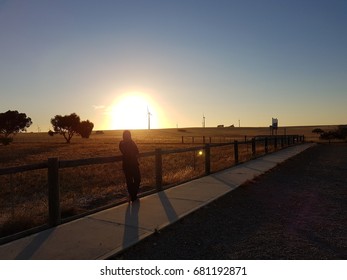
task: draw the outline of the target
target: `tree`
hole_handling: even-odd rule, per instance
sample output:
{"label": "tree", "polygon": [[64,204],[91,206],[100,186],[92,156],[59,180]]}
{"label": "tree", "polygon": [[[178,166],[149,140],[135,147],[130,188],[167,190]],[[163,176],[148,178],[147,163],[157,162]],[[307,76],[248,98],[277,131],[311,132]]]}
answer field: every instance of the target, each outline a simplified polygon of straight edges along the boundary
{"label": "tree", "polygon": [[329,144],[331,141],[332,140],[337,138],[337,136],[336,131],[326,131],[328,132],[324,132],[320,135],[320,139],[325,140],[329,140]]}
{"label": "tree", "polygon": [[27,117],[28,116],[24,113],[19,113],[18,111],[14,111],[8,110],[8,111],[4,113],[0,113],[0,134],[4,136],[0,136],[1,140],[2,143],[6,145],[12,142],[13,138],[11,137],[10,136],[26,130],[32,123],[31,118]]}
{"label": "tree", "polygon": [[51,123],[55,132],[61,134],[65,138],[66,142],[66,143],[70,143],[70,141],[74,134],[79,134],[80,118],[76,113],[71,113],[73,114],[63,116],[59,115],[57,115],[53,118],[51,119]]}
{"label": "tree", "polygon": [[79,126],[78,133],[80,134],[82,138],[89,138],[94,127],[94,124],[88,120],[86,121],[82,121]]}
{"label": "tree", "polygon": [[312,130],[312,133],[321,134],[325,132],[320,128],[316,128]]}
{"label": "tree", "polygon": [[325,140],[329,140],[329,144],[332,139],[340,139],[345,140],[347,137],[347,125],[339,125],[337,129],[328,131],[326,132],[321,133],[320,138]]}

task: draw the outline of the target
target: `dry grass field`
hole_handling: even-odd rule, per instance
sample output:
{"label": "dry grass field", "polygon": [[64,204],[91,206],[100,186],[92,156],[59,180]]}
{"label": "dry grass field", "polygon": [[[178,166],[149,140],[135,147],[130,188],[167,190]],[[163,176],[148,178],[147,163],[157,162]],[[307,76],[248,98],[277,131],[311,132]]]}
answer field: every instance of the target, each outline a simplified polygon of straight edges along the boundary
{"label": "dry grass field", "polygon": [[[0,168],[19,166],[36,163],[46,162],[48,158],[56,157],[62,160],[69,160],[120,155],[118,144],[121,139],[122,131],[105,131],[101,133],[93,133],[89,139],[83,139],[78,136],[73,137],[70,144],[66,144],[62,136],[58,135],[52,137],[45,133],[25,133],[16,135],[13,144],[6,146],[0,146]],[[127,194],[120,162],[59,169],[62,217],[64,218],[83,213],[89,210],[110,204],[123,202]],[[4,236],[35,226],[41,225],[47,222],[48,209],[47,170],[43,169],[8,175],[0,175],[0,237]],[[206,143],[216,143],[231,142],[235,140],[244,141],[258,135],[269,135],[269,128],[187,128],[179,129],[137,130],[132,131],[133,138],[138,145],[141,152],[153,151],[158,148],[169,150],[201,146],[204,135]],[[163,155],[163,185],[167,186],[195,178],[204,175],[204,155],[195,150],[181,153]],[[232,144],[227,146],[211,148],[211,171],[214,172],[234,165],[234,149]],[[141,193],[155,189],[155,160],[153,156],[139,158],[142,176]],[[317,127],[328,130],[336,127],[332,126],[316,126],[312,127],[294,127],[280,128],[277,134],[292,134],[305,135],[307,141],[318,141],[318,136],[310,131]],[[250,159],[251,144],[239,146],[240,161],[245,161]],[[263,146],[256,149],[259,154],[264,152]]]}
{"label": "dry grass field", "polygon": [[[63,137],[58,135],[52,137],[45,133],[24,133],[16,135],[14,139],[14,143],[8,146],[0,146],[0,168],[12,166],[16,166],[45,161],[50,157],[57,157],[61,159],[75,159],[115,155],[119,155],[118,145],[123,131],[104,131],[104,134],[99,134],[93,133],[89,139],[83,139],[77,136],[74,136],[70,145],[65,144]],[[133,139],[139,144],[141,152],[151,151],[159,147],[164,149],[177,148],[177,144],[181,144],[182,136],[184,137],[184,142],[188,144],[192,144],[192,137],[194,136],[196,142],[202,142],[202,136],[208,137],[212,137],[212,142],[217,143],[236,140],[244,140],[245,136],[249,138],[258,135],[269,135],[269,128],[188,128],[184,129],[166,129],[144,130],[132,130]],[[278,135],[291,134],[305,135],[307,141],[318,141],[318,135],[313,133],[312,130],[318,127],[324,130],[329,130],[337,127],[335,126],[304,126],[300,127],[294,127],[278,128]]]}

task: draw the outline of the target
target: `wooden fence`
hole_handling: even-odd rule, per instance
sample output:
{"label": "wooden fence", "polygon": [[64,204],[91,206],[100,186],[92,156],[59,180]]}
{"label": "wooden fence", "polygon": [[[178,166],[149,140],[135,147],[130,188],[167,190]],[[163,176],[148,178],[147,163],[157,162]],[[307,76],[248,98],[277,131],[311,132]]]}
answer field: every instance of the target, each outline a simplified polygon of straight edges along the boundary
{"label": "wooden fence", "polygon": [[[249,141],[234,141],[234,142],[218,144],[208,143],[198,147],[193,147],[181,149],[169,150],[156,149],[155,151],[151,152],[140,153],[140,157],[146,157],[155,156],[155,179],[157,192],[163,189],[163,184],[162,155],[182,153],[184,152],[204,150],[205,160],[205,175],[209,175],[211,172],[211,148],[232,145],[234,146],[234,163],[239,164],[239,145],[244,144],[251,144],[252,148],[251,150],[252,158],[256,158],[256,147],[259,145],[263,145],[265,154],[269,152],[269,145],[273,146],[274,150],[288,146],[304,142],[304,136],[294,135],[287,135],[285,136],[260,136],[253,138]],[[57,158],[49,158],[46,162],[16,167],[12,167],[0,169],[0,175],[12,174],[41,169],[47,169],[48,183],[48,205],[49,219],[48,224],[52,227],[61,224],[60,194],[59,183],[59,170],[65,168],[70,168],[87,165],[91,165],[118,162],[122,160],[122,156],[112,156],[110,157],[104,157],[84,159],[74,160],[60,160]]]}

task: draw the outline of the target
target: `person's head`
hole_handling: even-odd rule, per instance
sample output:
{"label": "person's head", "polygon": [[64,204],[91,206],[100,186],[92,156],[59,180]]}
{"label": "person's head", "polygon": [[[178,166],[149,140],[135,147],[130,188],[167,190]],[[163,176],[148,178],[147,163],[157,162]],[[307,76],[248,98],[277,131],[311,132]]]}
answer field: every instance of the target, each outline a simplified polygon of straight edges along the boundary
{"label": "person's head", "polygon": [[129,130],[125,130],[123,133],[123,140],[131,140],[131,134]]}

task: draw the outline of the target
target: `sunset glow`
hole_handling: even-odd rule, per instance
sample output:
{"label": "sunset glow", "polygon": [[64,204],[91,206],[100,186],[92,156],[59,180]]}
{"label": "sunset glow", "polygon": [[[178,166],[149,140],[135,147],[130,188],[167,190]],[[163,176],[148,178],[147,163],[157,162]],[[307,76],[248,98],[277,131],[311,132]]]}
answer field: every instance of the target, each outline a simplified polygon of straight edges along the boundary
{"label": "sunset glow", "polygon": [[346,71],[347,43],[346,29],[347,21],[347,1],[256,1],[106,1],[51,1],[38,0],[34,1],[0,1],[0,36],[2,40],[0,56],[0,91],[1,95],[0,112],[5,112],[10,109],[26,113],[34,123],[27,131],[31,132],[51,130],[50,119],[54,116],[74,113],[94,123],[94,130],[121,129],[148,129],[147,105],[151,115],[151,128],[182,128],[207,126],[270,127],[272,118],[278,118],[280,126],[317,125],[337,125],[346,123],[347,86]]}
{"label": "sunset glow", "polygon": [[151,128],[158,128],[157,114],[153,106],[148,98],[144,94],[140,93],[129,93],[131,94],[126,94],[116,99],[113,105],[109,109],[108,113],[110,121],[109,129],[144,129],[148,128],[148,112],[150,112],[150,124]]}

